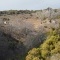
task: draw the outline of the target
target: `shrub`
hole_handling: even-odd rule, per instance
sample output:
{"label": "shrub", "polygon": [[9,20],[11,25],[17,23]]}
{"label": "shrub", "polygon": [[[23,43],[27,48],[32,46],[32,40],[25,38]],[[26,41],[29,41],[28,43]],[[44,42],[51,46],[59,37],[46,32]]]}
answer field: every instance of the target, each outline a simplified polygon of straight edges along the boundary
{"label": "shrub", "polygon": [[26,60],[30,60],[28,59],[35,60],[41,60],[39,59],[46,60],[48,59],[55,54],[60,53],[60,36],[58,32],[60,31],[56,30],[53,30],[55,31],[51,31],[50,34],[44,42],[45,43],[41,44],[39,48],[34,48],[28,52],[28,54],[26,58]]}

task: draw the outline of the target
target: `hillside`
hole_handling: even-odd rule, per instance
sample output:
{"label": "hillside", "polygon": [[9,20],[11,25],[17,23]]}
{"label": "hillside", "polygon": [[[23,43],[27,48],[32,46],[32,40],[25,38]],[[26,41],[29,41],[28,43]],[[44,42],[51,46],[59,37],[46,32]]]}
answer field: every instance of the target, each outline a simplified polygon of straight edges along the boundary
{"label": "hillside", "polygon": [[15,10],[4,11],[0,11],[0,47],[1,45],[0,50],[1,48],[0,53],[0,60],[14,60],[12,59],[17,60],[22,60],[25,56],[27,52],[33,48],[35,48],[42,44],[46,39],[47,38],[47,34],[52,28],[52,30],[59,29],[60,25],[60,9],[56,9],[49,8],[42,10],[34,10],[36,11],[30,10],[32,11],[26,10],[17,10],[19,11]]}

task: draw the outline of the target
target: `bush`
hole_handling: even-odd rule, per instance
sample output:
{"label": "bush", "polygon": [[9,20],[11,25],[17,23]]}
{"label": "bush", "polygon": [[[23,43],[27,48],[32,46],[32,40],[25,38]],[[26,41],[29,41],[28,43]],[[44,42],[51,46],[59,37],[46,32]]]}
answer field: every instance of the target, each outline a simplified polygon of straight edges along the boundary
{"label": "bush", "polygon": [[38,59],[42,56],[40,56],[41,54],[40,53],[40,49],[36,48],[34,48],[28,52],[28,56],[27,54],[26,60],[40,60]]}
{"label": "bush", "polygon": [[26,58],[26,60],[30,60],[28,59],[35,60],[41,60],[39,59],[46,60],[48,59],[55,54],[60,53],[60,34],[58,32],[60,31],[56,30],[53,30],[55,31],[51,31],[50,34],[44,42],[45,43],[41,44],[42,45],[38,48],[34,48],[28,52],[28,54]]}

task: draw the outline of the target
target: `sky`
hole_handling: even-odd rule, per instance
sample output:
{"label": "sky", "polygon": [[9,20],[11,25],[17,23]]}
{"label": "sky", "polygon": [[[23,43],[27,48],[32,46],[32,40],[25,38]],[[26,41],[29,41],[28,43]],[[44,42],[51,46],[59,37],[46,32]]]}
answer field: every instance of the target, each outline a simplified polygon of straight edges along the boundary
{"label": "sky", "polygon": [[27,10],[25,9],[30,10],[36,10],[45,9],[49,7],[54,8],[60,8],[60,0],[0,0],[0,10]]}

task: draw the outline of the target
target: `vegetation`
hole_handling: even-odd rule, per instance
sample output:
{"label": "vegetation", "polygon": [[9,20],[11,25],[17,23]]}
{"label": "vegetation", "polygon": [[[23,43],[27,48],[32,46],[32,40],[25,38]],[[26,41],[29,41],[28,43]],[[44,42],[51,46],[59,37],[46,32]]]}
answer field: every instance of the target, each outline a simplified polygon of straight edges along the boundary
{"label": "vegetation", "polygon": [[[56,54],[60,53],[60,37],[59,30],[55,30],[50,32],[48,37],[47,38],[44,42],[45,43],[41,44],[39,48],[34,48],[28,52],[28,55],[26,56],[26,60],[47,60],[48,59],[49,60],[51,57],[52,56]],[[52,60],[53,60],[53,59],[52,58]]]}
{"label": "vegetation", "polygon": [[27,10],[10,10],[8,11],[0,11],[0,16],[5,15],[9,15],[20,14],[29,14],[37,12],[32,10],[31,11]]}

